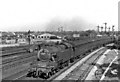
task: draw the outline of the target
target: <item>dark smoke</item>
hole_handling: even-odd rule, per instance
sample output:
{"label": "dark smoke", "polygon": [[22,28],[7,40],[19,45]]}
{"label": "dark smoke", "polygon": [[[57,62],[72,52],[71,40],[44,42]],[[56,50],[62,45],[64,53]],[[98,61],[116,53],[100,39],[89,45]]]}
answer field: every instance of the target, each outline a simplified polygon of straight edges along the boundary
{"label": "dark smoke", "polygon": [[63,27],[63,30],[68,31],[82,31],[86,29],[87,29],[89,24],[88,25],[87,21],[83,20],[84,19],[77,17],[75,17],[71,19],[66,19],[54,18],[48,23],[47,23],[45,27],[46,29],[46,31],[54,31],[58,30],[59,27]]}

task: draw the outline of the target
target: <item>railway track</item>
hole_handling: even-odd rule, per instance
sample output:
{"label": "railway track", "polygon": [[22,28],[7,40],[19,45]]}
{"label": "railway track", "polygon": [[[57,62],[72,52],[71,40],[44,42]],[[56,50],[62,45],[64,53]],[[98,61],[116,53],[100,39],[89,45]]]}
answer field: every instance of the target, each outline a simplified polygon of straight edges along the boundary
{"label": "railway track", "polygon": [[[2,73],[5,74],[6,74],[6,71],[8,71],[12,69],[18,68],[19,66],[23,66],[24,64],[32,62],[32,61],[37,59],[35,54],[37,53],[35,52],[33,53],[26,53],[22,54],[22,53],[15,56],[17,57],[13,58],[8,58],[8,56],[6,60],[5,58],[2,62],[2,65],[1,63],[0,65],[1,65],[0,68],[1,70],[2,68]],[[16,71],[15,69],[14,71]],[[13,57],[14,57],[14,56],[13,55]]]}
{"label": "railway track", "polygon": [[[20,58],[19,57],[14,60],[11,60],[11,62],[8,61],[4,62],[4,64],[2,64],[2,68],[3,70],[6,70],[14,67],[18,65],[22,65],[23,63],[28,62],[28,59],[30,61],[34,60],[34,59],[37,59],[36,56],[33,53],[32,55],[27,55],[21,58]],[[15,60],[16,60],[16,61]],[[26,61],[27,60],[27,61]]]}
{"label": "railway track", "polygon": [[91,69],[93,65],[89,65],[92,63],[95,63],[100,56],[107,50],[105,49],[103,50],[101,50],[92,54],[92,56],[89,56],[89,55],[85,57],[86,58],[79,61],[77,61],[77,63],[71,66],[70,69],[68,69],[60,75],[55,78],[54,80],[60,80],[58,81],[63,80],[63,81],[68,80],[84,80],[84,79]]}
{"label": "railway track", "polygon": [[2,55],[1,53],[0,57],[4,58],[9,56],[14,55],[21,53],[23,53],[27,52],[28,49],[24,47],[25,48],[20,48],[10,49],[6,51],[1,51]]}
{"label": "railway track", "polygon": [[29,51],[29,48],[33,45],[25,45],[27,46],[22,46],[12,47],[8,47],[2,48],[1,52],[2,54],[1,53],[0,57],[4,58],[12,56],[17,55],[21,53],[25,53]]}
{"label": "railway track", "polygon": [[23,53],[22,55],[22,53],[14,56],[3,59],[2,60],[2,65],[3,65],[13,62],[21,60],[27,58],[34,56],[36,56],[36,53],[38,52],[33,52],[35,53]]}
{"label": "railway track", "polygon": [[3,54],[3,51],[2,54],[0,57],[4,58],[16,55],[18,55],[18,54],[27,52],[27,50],[17,50],[15,51],[11,51]]}
{"label": "railway track", "polygon": [[[52,81],[58,77],[59,77],[60,73],[61,74],[71,67],[76,63],[79,61],[81,61],[83,57],[82,58],[69,65],[70,66],[66,67],[58,72],[54,75],[48,79],[46,80]],[[14,80],[30,80],[28,79],[32,80],[30,79],[37,80],[44,80],[41,78],[30,78],[26,77],[26,72],[23,73],[25,74],[23,74],[18,77],[14,79],[13,80],[13,82],[15,81]],[[100,50],[99,50],[99,54],[100,54],[104,53],[106,49],[102,50],[104,49]],[[94,56],[97,52],[98,54],[97,50],[95,53],[93,53]],[[46,81],[45,79],[44,81]],[[84,61],[85,63],[85,60]],[[19,74],[18,73],[18,75],[19,75]]]}
{"label": "railway track", "polygon": [[7,51],[16,49],[20,48],[18,49],[24,48],[29,46],[31,45],[26,45],[22,46],[16,46],[6,47],[2,47],[2,51]]}
{"label": "railway track", "polygon": [[[6,65],[2,67],[2,73],[4,74],[2,76],[3,76],[3,79],[7,79],[7,78],[10,78],[12,74],[13,75],[12,77],[14,76],[14,74],[19,74],[19,72],[24,71],[24,70],[29,68],[29,65],[32,62],[37,59],[35,55],[34,57],[29,57],[29,58],[26,58],[19,61],[16,61],[16,62]],[[10,77],[9,77],[10,76]]]}
{"label": "railway track", "polygon": [[[16,59],[14,58],[15,59],[14,61],[11,62],[14,66],[11,66],[9,67],[8,68],[6,67],[6,69],[9,69],[10,67],[14,67],[18,65],[21,65],[25,63],[26,60],[23,63],[21,63],[22,61],[21,60],[24,60],[24,58],[26,59],[27,58],[28,59],[30,60],[29,56],[28,57],[26,56],[26,58],[25,57],[21,57],[21,58],[18,57],[18,59],[17,58]],[[14,62],[15,64],[12,63],[12,62]],[[20,79],[20,78],[23,78],[20,76],[20,78],[19,78]],[[18,61],[15,61],[15,60],[18,60]],[[9,62],[6,62],[10,64]],[[23,74],[22,75],[24,77]],[[68,69],[66,68],[66,69]],[[13,76],[14,77],[14,75]],[[85,44],[85,43],[84,43]],[[18,62],[19,61],[19,62]],[[4,63],[5,64],[5,63]],[[9,65],[8,65],[9,66]],[[69,66],[68,67],[69,67]],[[18,73],[19,74],[19,73]],[[58,74],[58,73],[57,73]],[[56,76],[55,76],[56,77]],[[15,80],[16,80],[16,79]]]}
{"label": "railway track", "polygon": [[[35,51],[30,53],[27,51],[30,51],[26,48],[19,48],[21,49],[17,48],[19,49],[10,50],[10,52],[8,53],[2,54],[1,59],[2,57],[2,65],[3,65],[13,62],[18,61],[22,59],[34,56],[36,56],[36,51],[37,53],[36,49]],[[12,53],[12,51],[13,51],[13,52]]]}
{"label": "railway track", "polygon": [[[91,57],[86,61],[83,63],[85,64],[83,64],[79,67],[78,68],[81,69],[80,67],[84,67],[86,65],[88,65],[83,71],[80,75],[77,80],[79,81],[80,80],[85,80],[85,79],[93,67],[94,65],[101,56],[102,54],[103,56],[103,53],[107,50],[105,50],[101,52],[96,54],[97,55],[95,55]],[[93,60],[92,61],[92,59],[93,59]],[[76,71],[76,70],[75,69],[75,71]],[[81,71],[81,70],[80,69],[80,71]]]}

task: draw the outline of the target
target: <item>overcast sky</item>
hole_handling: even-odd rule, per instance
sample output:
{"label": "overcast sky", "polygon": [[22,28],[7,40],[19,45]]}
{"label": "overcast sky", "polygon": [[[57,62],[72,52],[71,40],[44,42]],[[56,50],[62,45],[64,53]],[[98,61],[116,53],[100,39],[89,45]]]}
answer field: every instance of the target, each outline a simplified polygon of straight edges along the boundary
{"label": "overcast sky", "polygon": [[46,30],[57,30],[58,27],[63,26],[64,29],[67,30],[76,30],[95,29],[96,27],[96,25],[104,26],[103,22],[107,22],[109,27],[110,26],[115,25],[115,29],[117,30],[118,26],[118,1],[120,0],[0,0],[0,31],[24,31],[31,30],[35,31]]}

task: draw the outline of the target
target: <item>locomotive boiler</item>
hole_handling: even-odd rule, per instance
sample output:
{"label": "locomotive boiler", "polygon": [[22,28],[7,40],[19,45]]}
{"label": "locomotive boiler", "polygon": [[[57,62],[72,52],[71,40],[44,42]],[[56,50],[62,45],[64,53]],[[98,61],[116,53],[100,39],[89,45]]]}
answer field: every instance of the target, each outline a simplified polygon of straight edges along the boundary
{"label": "locomotive boiler", "polygon": [[96,38],[87,40],[82,43],[79,42],[75,44],[75,43],[66,42],[64,41],[60,43],[49,44],[49,43],[42,45],[42,46],[38,52],[37,53],[37,60],[31,63],[30,68],[27,75],[29,77],[38,77],[46,79],[53,75],[61,69],[64,68],[64,67],[69,65],[69,63],[71,63],[80,58],[84,57],[86,54],[86,53],[90,52],[95,49],[104,45],[113,41],[110,37],[104,38]]}

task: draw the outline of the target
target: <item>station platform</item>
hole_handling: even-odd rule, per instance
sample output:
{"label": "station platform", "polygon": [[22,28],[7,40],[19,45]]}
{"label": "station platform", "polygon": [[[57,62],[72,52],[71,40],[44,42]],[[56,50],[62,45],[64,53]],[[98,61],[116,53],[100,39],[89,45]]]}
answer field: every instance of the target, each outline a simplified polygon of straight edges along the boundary
{"label": "station platform", "polygon": [[94,65],[92,69],[89,73],[85,80],[87,81],[90,80],[88,81],[92,80],[91,81],[95,80],[99,80],[99,82],[105,81],[109,82],[110,81],[120,82],[120,74],[119,76],[120,72],[120,68],[118,67],[120,67],[119,60],[120,60],[118,56],[119,55],[120,55],[119,51],[120,52],[120,51],[116,50],[117,49],[111,49],[113,50],[108,49],[98,60],[96,64],[92,64]]}

